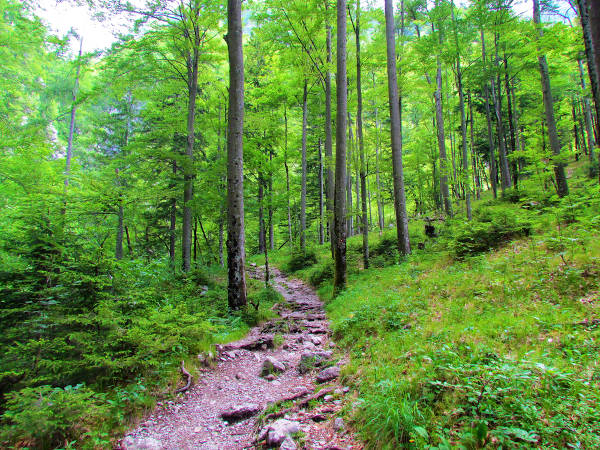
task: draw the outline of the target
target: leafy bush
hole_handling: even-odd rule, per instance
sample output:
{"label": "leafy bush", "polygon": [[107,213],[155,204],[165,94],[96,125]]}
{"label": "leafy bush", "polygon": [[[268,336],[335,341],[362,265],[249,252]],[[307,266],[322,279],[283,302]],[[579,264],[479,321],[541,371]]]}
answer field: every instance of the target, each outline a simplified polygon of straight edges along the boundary
{"label": "leafy bush", "polygon": [[373,267],[383,267],[395,264],[398,260],[397,243],[398,243],[396,235],[392,233],[387,233],[382,236],[378,242],[371,246],[369,254],[370,258],[370,262]]}
{"label": "leafy bush", "polygon": [[309,275],[309,281],[313,286],[318,287],[325,281],[333,279],[334,273],[334,266],[332,260],[318,265],[312,269]]}
{"label": "leafy bush", "polygon": [[514,238],[529,235],[531,231],[531,223],[528,221],[520,221],[512,211],[504,210],[494,210],[487,208],[479,211],[478,215],[471,221],[458,224],[454,230],[451,245],[455,256],[459,258],[484,252],[497,247]]}
{"label": "leafy bush", "polygon": [[292,254],[287,262],[285,266],[285,271],[291,273],[307,268],[317,263],[317,256],[316,252],[312,249],[308,249],[304,251],[298,251]]}
{"label": "leafy bush", "polygon": [[[6,410],[3,415],[3,419],[8,424],[4,429],[1,436],[3,442],[14,442],[19,441],[21,445],[44,449],[68,446],[85,436],[95,438],[96,444],[101,444],[98,440],[104,434],[97,429],[98,424],[108,417],[108,408],[105,395],[96,393],[82,385],[61,387],[41,386],[34,388],[25,388],[19,391],[10,393],[6,397]],[[91,432],[92,425],[96,428],[95,432]],[[105,441],[103,446],[107,446],[109,442]]]}

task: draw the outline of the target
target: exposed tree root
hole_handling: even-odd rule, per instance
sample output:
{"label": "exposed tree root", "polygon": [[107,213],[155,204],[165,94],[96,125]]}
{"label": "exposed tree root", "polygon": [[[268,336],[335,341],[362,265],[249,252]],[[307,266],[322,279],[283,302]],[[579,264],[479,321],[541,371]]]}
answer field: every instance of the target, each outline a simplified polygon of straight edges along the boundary
{"label": "exposed tree root", "polygon": [[184,365],[184,361],[182,360],[180,368],[182,375],[186,377],[187,379],[186,385],[176,390],[175,393],[182,393],[187,391],[190,387],[192,382],[192,378],[191,374],[187,371]]}
{"label": "exposed tree root", "polygon": [[329,387],[322,390],[315,394],[304,399],[296,404],[295,406],[288,408],[266,415],[264,419],[265,421],[281,417],[288,413],[297,411],[301,407],[307,405],[310,401],[318,399],[334,391],[336,387]]}

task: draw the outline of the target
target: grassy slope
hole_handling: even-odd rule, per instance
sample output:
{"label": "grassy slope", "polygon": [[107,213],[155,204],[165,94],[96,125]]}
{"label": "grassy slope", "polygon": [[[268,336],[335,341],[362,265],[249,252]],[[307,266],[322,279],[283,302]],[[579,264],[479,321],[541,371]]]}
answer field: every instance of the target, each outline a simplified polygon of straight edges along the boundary
{"label": "grassy slope", "polygon": [[[597,359],[600,324],[592,322],[599,317],[600,241],[598,187],[582,178],[571,179],[572,197],[562,202],[536,198],[514,204],[482,200],[476,207],[480,211],[499,210],[533,222],[533,235],[507,243],[497,250],[457,260],[450,249],[460,221],[449,223],[435,242],[428,241],[425,250],[417,250],[401,264],[360,271],[360,236],[349,239],[350,280],[346,292],[332,300],[330,280],[320,287],[338,341],[352,356],[344,376],[356,388],[357,400],[347,411],[370,448],[527,447],[600,447],[600,370]],[[422,223],[412,222],[413,242],[419,241]],[[322,267],[329,256],[326,247],[317,249]],[[521,205],[535,200],[533,211],[526,211]],[[297,272],[307,279],[316,268]],[[280,252],[271,259],[280,264],[285,260]],[[371,235],[372,248],[377,246],[378,236]]]}

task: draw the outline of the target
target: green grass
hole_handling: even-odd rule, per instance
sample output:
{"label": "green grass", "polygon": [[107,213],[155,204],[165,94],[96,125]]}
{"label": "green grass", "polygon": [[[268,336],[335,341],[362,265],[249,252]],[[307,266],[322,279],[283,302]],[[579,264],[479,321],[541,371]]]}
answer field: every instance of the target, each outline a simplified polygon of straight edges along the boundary
{"label": "green grass", "polygon": [[[550,194],[531,194],[526,185],[512,202],[486,199],[475,204],[476,216],[501,215],[512,218],[510,226],[527,222],[532,234],[467,253],[457,254],[454,244],[460,235],[464,239],[462,219],[447,222],[436,241],[427,241],[425,250],[416,250],[400,264],[362,270],[360,259],[360,235],[348,240],[349,277],[347,290],[333,300],[331,282],[320,283],[319,294],[326,300],[335,338],[350,355],[351,361],[344,371],[344,379],[357,391],[357,405],[347,413],[369,448],[600,448],[600,368],[597,356],[600,350],[600,325],[592,320],[600,318],[600,194],[597,184],[582,177],[570,179],[571,196],[561,200]],[[411,222],[412,242],[424,241],[421,222]],[[327,247],[318,248],[319,264],[325,264],[329,257]],[[309,280],[312,268],[305,268],[293,274]],[[370,233],[371,246],[375,249],[380,239],[376,233]],[[277,254],[272,261],[285,258]]]}

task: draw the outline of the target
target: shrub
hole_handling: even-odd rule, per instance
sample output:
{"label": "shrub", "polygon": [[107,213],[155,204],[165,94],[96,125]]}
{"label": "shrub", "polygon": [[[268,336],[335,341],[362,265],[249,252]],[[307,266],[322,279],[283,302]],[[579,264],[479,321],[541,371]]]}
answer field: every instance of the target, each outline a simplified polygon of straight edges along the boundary
{"label": "shrub", "polygon": [[397,243],[397,237],[391,233],[383,235],[377,243],[372,246],[369,253],[371,265],[374,267],[383,267],[395,264],[398,260]]}
{"label": "shrub", "polygon": [[285,272],[295,272],[311,266],[317,263],[317,256],[315,251],[311,249],[308,249],[304,251],[299,251],[292,254],[285,267]]}
{"label": "shrub", "polygon": [[[9,423],[2,432],[2,441],[7,442],[24,444],[29,447],[43,449],[67,446],[90,435],[91,426],[97,427],[108,415],[108,406],[103,395],[95,392],[81,385],[62,388],[46,386],[32,388],[25,388],[7,395],[6,408],[2,418]],[[101,434],[96,431],[96,443],[98,438]]]}
{"label": "shrub", "polygon": [[333,278],[334,274],[334,267],[333,262],[329,261],[313,268],[309,275],[309,281],[314,287],[318,287],[324,282]]}
{"label": "shrub", "polygon": [[484,209],[479,211],[478,216],[472,221],[457,225],[454,231],[451,243],[452,249],[456,257],[461,258],[466,256],[473,255],[495,248],[512,239],[522,236],[528,236],[531,231],[531,223],[528,221],[519,221],[512,211]]}

